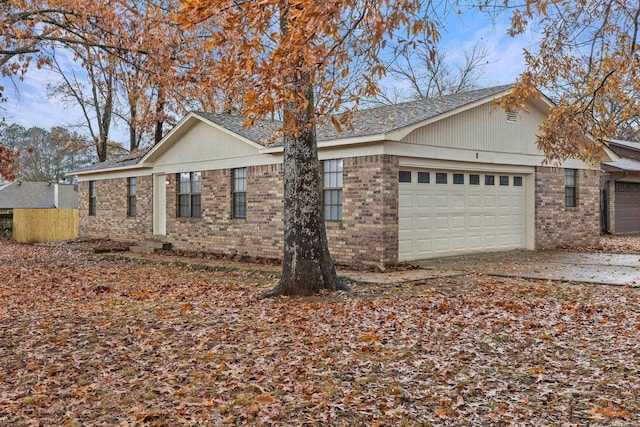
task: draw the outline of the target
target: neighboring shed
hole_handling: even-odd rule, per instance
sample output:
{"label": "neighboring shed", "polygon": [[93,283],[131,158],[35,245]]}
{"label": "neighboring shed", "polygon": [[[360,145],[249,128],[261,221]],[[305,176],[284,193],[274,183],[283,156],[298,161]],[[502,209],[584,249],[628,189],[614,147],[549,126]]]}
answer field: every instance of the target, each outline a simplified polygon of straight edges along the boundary
{"label": "neighboring shed", "polygon": [[602,168],[604,172],[601,187],[601,193],[602,227],[603,231],[613,233],[635,233],[640,232],[640,143],[631,141],[611,140],[607,142],[609,147],[618,157],[602,164]]}
{"label": "neighboring shed", "polygon": [[77,215],[78,199],[76,186],[71,184],[58,184],[47,182],[36,182],[16,181],[0,187],[0,236],[5,237],[12,237],[18,241],[27,243],[61,240],[77,237]]}

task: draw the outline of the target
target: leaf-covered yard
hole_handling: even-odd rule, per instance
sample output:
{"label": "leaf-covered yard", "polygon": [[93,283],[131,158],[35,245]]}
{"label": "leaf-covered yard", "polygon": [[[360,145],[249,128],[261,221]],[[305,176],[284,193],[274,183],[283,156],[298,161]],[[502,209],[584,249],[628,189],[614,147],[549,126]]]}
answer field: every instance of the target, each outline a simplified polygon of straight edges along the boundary
{"label": "leaf-covered yard", "polygon": [[278,281],[266,266],[206,268],[178,262],[141,262],[93,254],[65,245],[54,247],[24,246],[0,240],[0,426],[107,425],[179,426],[184,425],[406,426],[427,425],[635,425],[640,423],[640,289],[532,281],[470,275],[399,285],[354,285],[354,293],[325,295],[304,299],[259,300],[256,295]]}

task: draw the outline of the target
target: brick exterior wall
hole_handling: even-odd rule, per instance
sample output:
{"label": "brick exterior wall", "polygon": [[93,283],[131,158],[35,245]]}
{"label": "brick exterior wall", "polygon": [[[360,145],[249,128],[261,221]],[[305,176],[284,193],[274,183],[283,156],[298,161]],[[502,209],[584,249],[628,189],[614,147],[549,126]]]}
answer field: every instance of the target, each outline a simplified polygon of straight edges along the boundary
{"label": "brick exterior wall", "polygon": [[[234,219],[232,215],[232,170],[202,171],[201,218],[181,218],[177,216],[177,179],[175,175],[167,175],[166,202],[166,236],[154,239],[170,243],[177,250],[259,258],[281,259],[283,251],[283,181],[282,164],[247,167],[247,219]],[[343,221],[327,222],[327,233],[331,254],[337,264],[376,266],[389,265],[397,262],[397,158],[390,156],[368,156],[343,159]],[[127,178],[97,181],[97,212],[95,217],[88,217],[88,182],[82,182],[79,187],[80,207],[80,236],[96,238],[108,238],[130,242],[152,238],[152,177],[140,177],[138,181],[138,215],[134,218],[127,217]]]}
{"label": "brick exterior wall", "polygon": [[172,243],[175,249],[190,251],[254,257],[278,259],[282,257],[283,221],[283,188],[282,165],[266,165],[247,168],[247,219],[234,219],[232,212],[232,170],[202,171],[201,207],[201,218],[177,218],[177,190],[176,175],[169,176],[167,190],[167,232],[166,241]]}
{"label": "brick exterior wall", "polygon": [[[177,213],[177,180],[175,175],[167,175],[166,235],[161,240],[172,244],[175,249],[189,251],[260,258],[281,259],[283,248],[283,181],[282,164],[247,167],[247,219],[232,218],[232,170],[202,171],[201,218],[178,218]],[[387,266],[397,263],[398,243],[398,160],[395,156],[376,155],[343,159],[343,221],[327,221],[326,226],[330,249],[336,263],[353,266]],[[558,246],[596,243],[599,235],[599,175],[597,171],[578,170],[577,189],[578,207],[565,208],[564,191],[564,168],[537,167],[535,179],[535,213],[536,247],[540,249],[550,249]],[[88,216],[89,182],[79,183],[79,232],[82,237],[103,238],[133,242],[153,238],[153,193],[152,176],[137,177],[137,217],[127,217],[127,178],[97,180],[97,216]]]}
{"label": "brick exterior wall", "polygon": [[89,216],[89,182],[80,182],[78,190],[79,218],[79,236],[93,238],[109,238],[117,240],[134,242],[143,239],[148,239],[152,237],[152,179],[149,175],[142,177],[137,177],[137,195],[136,199],[137,215],[133,217],[127,217],[127,201],[128,191],[126,178],[102,180],[96,180],[96,187],[97,194],[96,203],[96,216]]}
{"label": "brick exterior wall", "polygon": [[361,265],[385,266],[397,263],[398,243],[398,165],[397,158],[392,156],[378,155],[344,159],[343,166],[344,171],[343,184],[343,222],[326,222],[327,234],[333,258],[338,262],[354,266]]}
{"label": "brick exterior wall", "polygon": [[535,178],[535,215],[536,249],[552,249],[560,246],[573,245],[593,244],[597,243],[600,233],[599,196],[599,172],[594,170],[577,170],[577,207],[569,208],[565,206],[565,177],[563,168],[545,167],[537,167]]}

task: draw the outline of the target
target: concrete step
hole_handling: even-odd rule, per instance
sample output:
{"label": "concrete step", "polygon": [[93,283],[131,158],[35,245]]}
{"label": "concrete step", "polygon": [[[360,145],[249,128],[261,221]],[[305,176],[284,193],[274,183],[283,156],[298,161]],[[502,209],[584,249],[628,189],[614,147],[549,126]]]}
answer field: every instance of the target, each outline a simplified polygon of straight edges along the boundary
{"label": "concrete step", "polygon": [[157,241],[153,241],[149,240],[150,241],[139,241],[136,245],[128,247],[130,252],[145,254],[143,253],[153,253],[157,251],[164,250],[171,250],[171,243],[165,243]]}

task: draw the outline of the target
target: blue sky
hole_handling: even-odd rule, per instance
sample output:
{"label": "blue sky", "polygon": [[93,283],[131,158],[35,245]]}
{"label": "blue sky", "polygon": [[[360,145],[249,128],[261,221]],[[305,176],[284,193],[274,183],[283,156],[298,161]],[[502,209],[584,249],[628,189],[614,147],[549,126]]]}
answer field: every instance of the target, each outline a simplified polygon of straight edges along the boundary
{"label": "blue sky", "polygon": [[[469,12],[462,15],[453,13],[448,17],[446,27],[441,31],[442,39],[439,47],[447,52],[447,57],[452,60],[461,57],[465,48],[470,48],[479,41],[490,53],[487,66],[480,82],[481,86],[491,86],[510,83],[524,70],[523,49],[530,48],[535,39],[535,34],[526,34],[513,39],[506,34],[509,23],[507,16],[503,16],[492,22],[486,14]],[[47,97],[47,85],[59,80],[58,76],[50,70],[32,68],[27,74],[22,82],[0,77],[0,85],[4,86],[8,102],[0,105],[0,119],[10,123],[16,123],[26,127],[38,126],[48,129],[55,126],[74,127],[84,122],[80,108],[65,106],[58,100]],[[127,146],[128,134],[125,127],[121,125],[111,130],[112,139]],[[71,66],[71,58],[64,58],[66,65]]]}

